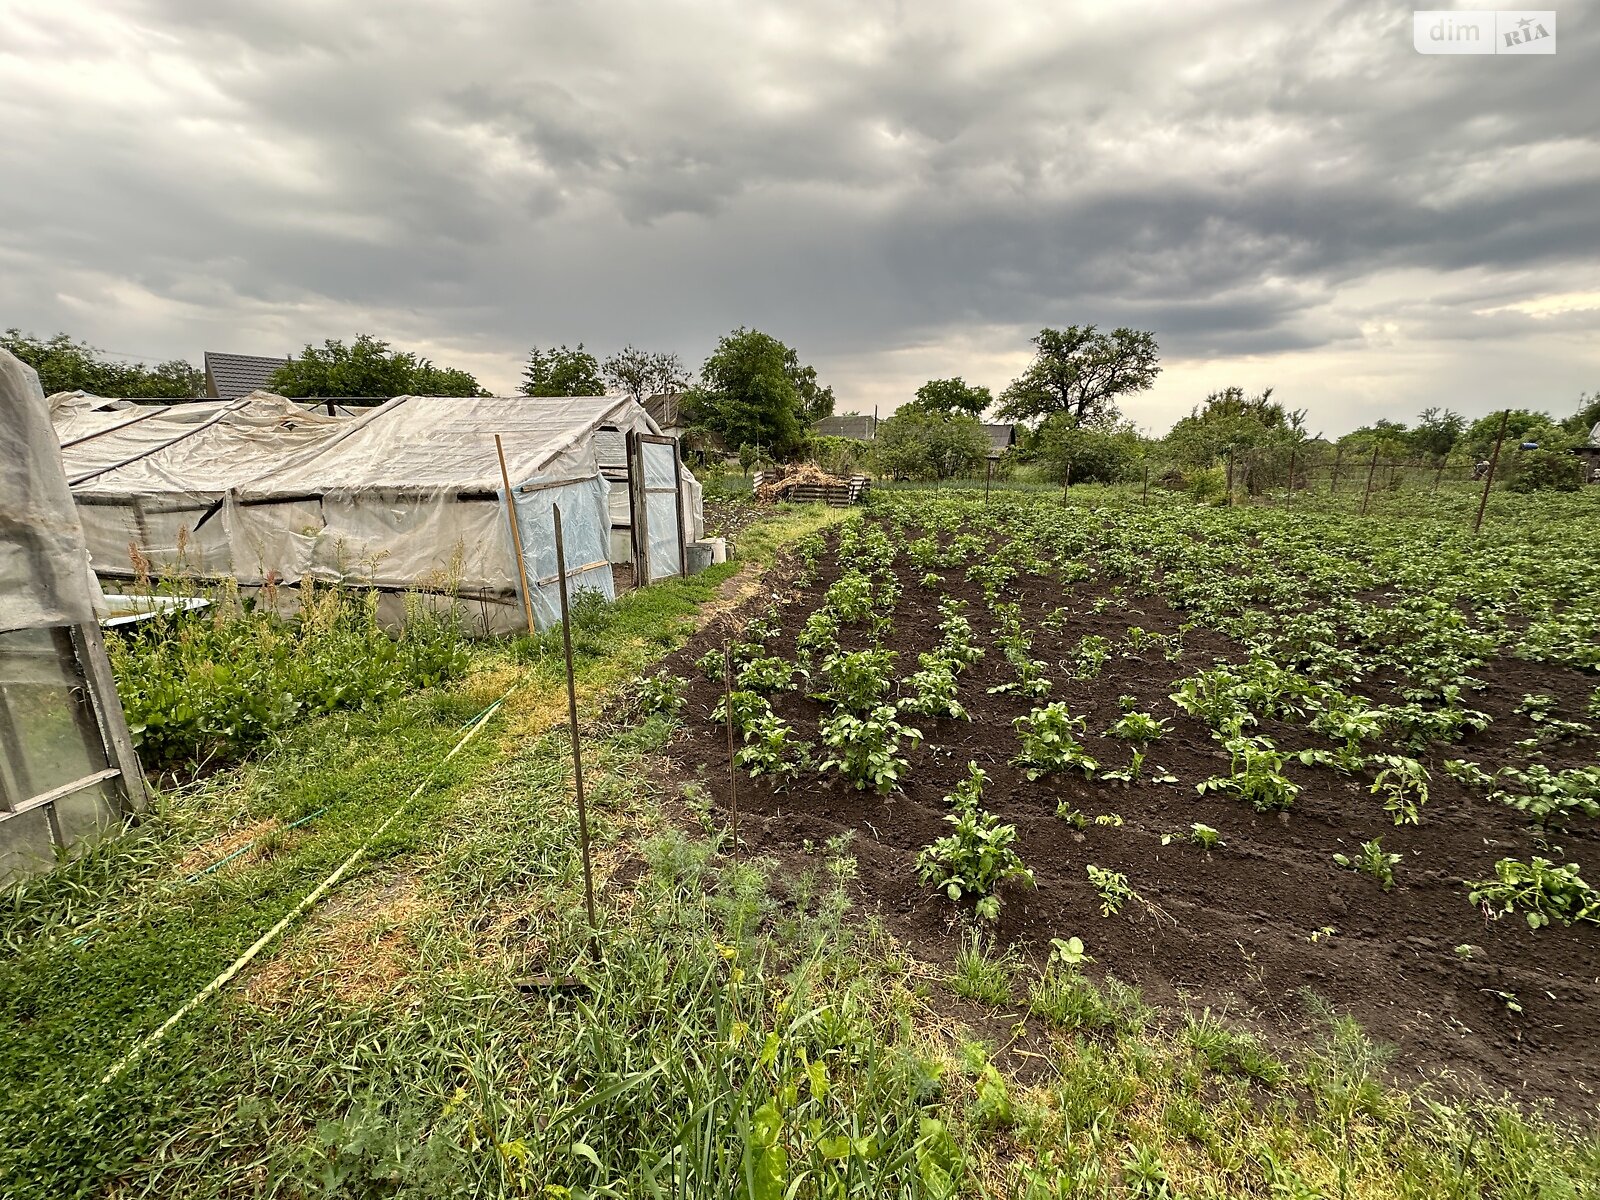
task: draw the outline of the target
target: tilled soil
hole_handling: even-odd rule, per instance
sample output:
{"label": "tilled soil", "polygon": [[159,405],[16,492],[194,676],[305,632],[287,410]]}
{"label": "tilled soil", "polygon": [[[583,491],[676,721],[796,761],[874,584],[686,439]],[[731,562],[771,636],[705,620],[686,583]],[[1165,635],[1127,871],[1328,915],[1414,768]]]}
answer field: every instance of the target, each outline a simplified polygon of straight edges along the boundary
{"label": "tilled soil", "polygon": [[[1106,600],[1104,584],[1017,580],[1035,658],[1051,663],[1054,687],[1044,701],[987,692],[1013,675],[989,632],[994,623],[978,588],[955,570],[941,572],[945,594],[961,597],[985,657],[961,675],[959,697],[971,721],[911,719],[925,734],[899,792],[883,797],[860,791],[836,774],[809,774],[784,787],[739,773],[740,834],[747,848],[785,860],[846,830],[854,831],[861,899],[924,959],[948,961],[968,912],[915,878],[916,853],[947,831],[945,797],[974,761],[989,774],[982,804],[1018,829],[1016,848],[1037,879],[1035,890],[1006,886],[996,936],[1042,963],[1054,937],[1082,936],[1098,970],[1139,985],[1151,1000],[1224,1010],[1277,1038],[1293,1038],[1312,1021],[1308,993],[1357,1018],[1372,1035],[1398,1046],[1397,1073],[1511,1093],[1520,1100],[1552,1099],[1592,1118],[1600,1086],[1600,928],[1528,927],[1518,914],[1491,922],[1469,902],[1464,881],[1491,877],[1498,858],[1540,854],[1600,871],[1597,830],[1587,821],[1545,846],[1517,813],[1460,786],[1441,770],[1444,759],[1461,756],[1494,770],[1511,744],[1534,730],[1515,707],[1529,691],[1554,694],[1567,715],[1581,712],[1595,681],[1575,671],[1504,659],[1475,672],[1490,685],[1469,702],[1495,719],[1487,731],[1422,756],[1433,777],[1422,825],[1396,827],[1361,778],[1293,764],[1285,772],[1304,789],[1288,814],[1259,814],[1237,797],[1196,794],[1195,783],[1228,770],[1228,757],[1205,726],[1168,700],[1174,681],[1220,659],[1243,661],[1239,648],[1215,634],[1191,629],[1175,662],[1154,651],[1137,657],[1115,650],[1098,678],[1075,679],[1073,651],[1086,633],[1124,643],[1129,627],[1175,635],[1183,618],[1157,597]],[[1125,785],[1063,775],[1032,781],[1009,763],[1020,748],[1011,722],[1047,701],[1062,700],[1089,724],[1084,746],[1107,769],[1128,763],[1130,745],[1099,735],[1118,717],[1124,693],[1172,726],[1148,751],[1144,779]],[[723,686],[702,677],[692,664],[724,636],[712,626],[665,664],[690,681],[685,728],[671,751],[686,777],[701,780],[726,813],[728,753],[723,727],[709,719]],[[939,595],[907,578],[889,638],[901,675],[938,642]],[[1393,892],[1331,860],[1380,835],[1385,849],[1402,855]],[[837,573],[826,569],[814,583],[785,595],[783,631],[767,651],[795,659],[794,637]],[[1145,901],[1106,919],[1084,869],[1089,863],[1123,872]],[[772,697],[774,709],[813,742],[823,707],[797,690]],[[1268,721],[1259,729],[1287,748],[1328,744],[1311,732]],[[1552,768],[1593,762],[1594,739],[1555,750]],[[1225,843],[1208,854],[1186,838],[1193,821],[1214,826]],[[1081,833],[1056,815],[1062,800],[1092,819]],[[1040,627],[1040,619],[1062,605],[1071,614],[1058,634]],[[1180,782],[1149,783],[1158,765]],[[1511,994],[1524,1011],[1513,1012],[1499,993]],[[1121,825],[1091,823],[1115,813]]]}

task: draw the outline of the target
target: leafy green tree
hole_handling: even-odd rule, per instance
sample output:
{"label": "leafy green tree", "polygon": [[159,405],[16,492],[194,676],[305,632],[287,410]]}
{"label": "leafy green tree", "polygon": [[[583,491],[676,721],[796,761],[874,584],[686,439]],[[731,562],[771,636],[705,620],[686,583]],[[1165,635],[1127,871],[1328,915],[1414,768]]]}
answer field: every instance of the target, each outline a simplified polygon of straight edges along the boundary
{"label": "leafy green tree", "polygon": [[738,455],[738,460],[745,477],[748,478],[752,469],[759,460],[759,453],[754,445],[745,443],[739,446]]}
{"label": "leafy green tree", "polygon": [[321,397],[384,398],[405,395],[475,396],[487,394],[469,373],[457,369],[441,368],[409,351],[393,351],[388,342],[364,333],[348,345],[339,339],[326,339],[320,348],[307,344],[301,353],[271,375],[267,389],[292,398]]}
{"label": "leafy green tree", "polygon": [[903,407],[940,415],[964,414],[980,419],[993,402],[993,396],[987,387],[979,385],[968,385],[959,377],[948,379],[930,380],[918,388],[913,401]]}
{"label": "leafy green tree", "polygon": [[1057,413],[1045,420],[1034,437],[1032,454],[1035,460],[1047,464],[1054,477],[1075,483],[1092,482],[1113,483],[1129,478],[1144,449],[1144,442],[1131,423],[1103,421],[1092,425],[1077,424],[1067,413]]}
{"label": "leafy green tree", "polygon": [[1409,454],[1412,444],[1412,435],[1406,424],[1385,418],[1381,418],[1369,424],[1358,428],[1338,439],[1338,445],[1348,454],[1370,454],[1376,444],[1380,454],[1386,457],[1402,457]]}
{"label": "leafy green tree", "polygon": [[1586,441],[1596,425],[1600,423],[1600,392],[1592,394],[1585,393],[1580,396],[1580,405],[1576,413],[1563,423],[1563,428],[1573,434],[1578,435]]}
{"label": "leafy green tree", "polygon": [[[1525,409],[1512,409],[1507,419],[1505,437],[1506,448],[1514,448],[1523,441],[1560,442],[1563,446],[1572,441],[1547,412]],[[1476,460],[1488,459],[1492,453],[1499,430],[1504,410],[1497,410],[1478,419],[1469,426],[1461,439]]]}
{"label": "leafy green tree", "polygon": [[1409,442],[1414,451],[1438,463],[1447,459],[1466,430],[1467,423],[1465,418],[1451,410],[1431,407],[1423,411],[1415,427],[1410,431]]}
{"label": "leafy green tree", "polygon": [[602,396],[606,391],[599,362],[580,342],[575,349],[569,349],[565,344],[545,350],[534,347],[530,352],[519,389],[522,394],[535,397]]}
{"label": "leafy green tree", "polygon": [[801,365],[794,350],[772,336],[742,327],[724,336],[702,367],[700,384],[688,391],[681,405],[690,423],[707,427],[727,446],[753,444],[779,460],[791,458],[804,447],[810,424],[832,413],[834,400],[832,389],[819,385],[814,367]]}
{"label": "leafy green tree", "polygon": [[1208,395],[1204,403],[1174,425],[1165,440],[1167,451],[1179,462],[1190,467],[1209,467],[1231,453],[1268,446],[1290,446],[1304,441],[1304,410],[1287,410],[1282,403],[1272,399],[1274,389],[1268,388],[1256,396],[1247,395],[1242,388],[1228,387]]}
{"label": "leafy green tree", "polygon": [[1031,421],[1064,412],[1080,425],[1116,415],[1119,397],[1150,389],[1159,373],[1158,348],[1153,334],[1124,327],[1107,334],[1098,332],[1094,324],[1057,330],[1045,328],[1031,341],[1037,350],[1033,363],[1001,395],[1000,417],[1015,421]]}
{"label": "leafy green tree", "polygon": [[113,362],[99,357],[103,352],[62,332],[46,340],[10,327],[0,337],[0,345],[37,371],[44,394],[80,390],[99,396],[118,398],[194,398],[204,394],[204,374],[190,363],[175,359],[148,367],[143,363]]}
{"label": "leafy green tree", "polygon": [[601,366],[605,379],[615,390],[640,401],[654,394],[680,391],[690,383],[690,375],[676,354],[661,352],[648,352],[637,349],[630,344],[604,360]]}
{"label": "leafy green tree", "polygon": [[879,425],[872,455],[879,471],[897,477],[943,479],[971,473],[984,459],[991,444],[980,422],[970,415],[940,415],[909,406],[904,406]]}

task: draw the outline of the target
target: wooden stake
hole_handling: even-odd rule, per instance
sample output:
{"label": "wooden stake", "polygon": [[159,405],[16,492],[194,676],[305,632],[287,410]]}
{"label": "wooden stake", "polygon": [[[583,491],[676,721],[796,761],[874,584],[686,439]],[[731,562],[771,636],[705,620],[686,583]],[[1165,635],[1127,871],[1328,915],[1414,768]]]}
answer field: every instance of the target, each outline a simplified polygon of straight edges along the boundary
{"label": "wooden stake", "polygon": [[1286,500],[1286,506],[1291,506],[1296,483],[1297,459],[1297,446],[1291,445],[1291,454],[1288,485]]}
{"label": "wooden stake", "polygon": [[1343,446],[1336,447],[1336,457],[1333,465],[1330,484],[1330,495],[1336,492],[1338,483],[1339,474],[1339,470],[1342,460]]}
{"label": "wooden stake", "polygon": [[1064,506],[1067,501],[1071,478],[1072,464],[1069,460],[1065,467],[1062,501]]}
{"label": "wooden stake", "polygon": [[562,515],[559,506],[552,505],[557,563],[557,583],[560,602],[568,698],[569,734],[572,752],[587,914],[592,935],[597,927],[592,878],[591,853],[582,767],[580,737],[577,713],[575,679],[570,626],[570,618],[562,527]]}
{"label": "wooden stake", "polygon": [[531,601],[528,591],[524,552],[501,436],[496,433],[495,441],[504,488],[506,509],[511,528],[518,575],[518,592],[521,597],[529,636],[536,636],[536,630]]}
{"label": "wooden stake", "polygon": [[1234,453],[1230,450],[1227,457],[1227,466],[1226,481],[1228,497],[1228,506],[1232,507],[1234,503]]}
{"label": "wooden stake", "polygon": [[1379,450],[1379,445],[1375,442],[1364,494],[1360,510],[1361,515],[1366,515],[1368,508],[1373,480],[1378,460]]}
{"label": "wooden stake", "polygon": [[1143,479],[1142,504],[1147,505],[1148,501],[1149,468],[1147,460],[1143,466]]}
{"label": "wooden stake", "polygon": [[1506,409],[1503,413],[1478,509],[1474,520],[1473,531],[1475,535],[1480,532],[1490,491],[1494,478],[1509,418],[1510,409]]}
{"label": "wooden stake", "polygon": [[985,498],[986,508],[989,504],[994,470],[994,458],[986,459],[987,466],[986,477]]}
{"label": "wooden stake", "polygon": [[733,662],[731,652],[731,639],[725,639],[725,720],[729,759],[729,777],[730,819],[733,857],[737,860],[739,852],[737,783],[737,771],[735,737],[731,698],[733,687]]}

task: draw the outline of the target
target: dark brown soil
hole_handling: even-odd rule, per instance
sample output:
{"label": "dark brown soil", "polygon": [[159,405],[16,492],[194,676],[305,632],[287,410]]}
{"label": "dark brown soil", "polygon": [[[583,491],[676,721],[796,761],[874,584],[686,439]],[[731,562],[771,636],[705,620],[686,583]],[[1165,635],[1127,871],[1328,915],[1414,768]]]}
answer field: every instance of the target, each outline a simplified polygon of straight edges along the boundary
{"label": "dark brown soil", "polygon": [[[974,760],[990,775],[983,805],[1018,828],[1017,850],[1036,875],[1036,890],[1006,887],[997,936],[1042,962],[1054,937],[1081,936],[1099,969],[1140,986],[1151,1001],[1223,1008],[1280,1039],[1291,1039],[1312,1024],[1306,991],[1357,1018],[1372,1035],[1398,1046],[1397,1074],[1557,1101],[1592,1119],[1600,1082],[1600,928],[1528,928],[1519,915],[1490,922],[1469,902],[1463,880],[1491,877],[1498,858],[1539,853],[1600,868],[1592,822],[1558,837],[1562,853],[1550,853],[1514,811],[1458,786],[1440,767],[1445,758],[1463,757],[1495,767],[1501,748],[1533,731],[1515,707],[1526,692],[1551,692],[1567,713],[1580,712],[1595,681],[1574,671],[1502,659],[1477,672],[1490,683],[1472,702],[1495,719],[1486,732],[1423,756],[1434,778],[1421,826],[1396,827],[1361,780],[1296,765],[1286,771],[1303,789],[1290,814],[1260,814],[1238,798],[1195,793],[1196,782],[1228,771],[1228,758],[1205,726],[1167,699],[1174,681],[1221,658],[1241,660],[1239,649],[1217,634],[1190,630],[1180,658],[1113,656],[1098,679],[1072,678],[1072,651],[1085,633],[1123,641],[1130,626],[1174,635],[1182,619],[1160,599],[1141,597],[1092,611],[1104,585],[1018,580],[1035,657],[1051,663],[1052,693],[1089,722],[1085,745],[1105,768],[1127,764],[1129,745],[1097,735],[1117,718],[1123,693],[1173,726],[1146,759],[1178,777],[1178,784],[1086,782],[1081,776],[1030,780],[1010,763],[1019,747],[1012,723],[1037,702],[985,690],[1012,675],[989,633],[994,621],[976,587],[947,570],[945,592],[962,598],[986,657],[961,676],[960,698],[972,720],[917,720],[925,735],[901,792],[885,797],[859,791],[836,774],[809,774],[780,790],[740,772],[741,839],[748,848],[783,860],[846,830],[854,831],[862,900],[922,957],[947,962],[967,913],[915,878],[916,852],[948,831],[944,798]],[[722,687],[701,677],[692,664],[723,637],[714,626],[666,664],[691,681],[685,729],[671,751],[686,777],[700,778],[725,811],[728,758],[724,730],[708,718]],[[889,640],[904,674],[938,641],[938,595],[907,579]],[[1385,850],[1403,854],[1392,893],[1331,861],[1381,834]],[[1090,863],[1120,871],[1149,903],[1104,919],[1084,868]],[[816,583],[784,597],[784,631],[767,652],[795,658],[793,638],[834,577],[827,569]],[[821,705],[793,691],[773,698],[776,711],[814,742]],[[1055,815],[1063,799],[1089,817],[1116,813],[1123,823],[1076,830]],[[1287,747],[1327,744],[1313,734],[1269,723],[1261,729]],[[1226,845],[1206,854],[1185,837],[1196,820],[1217,828]],[[1558,750],[1551,766],[1591,763],[1595,741]],[[1059,635],[1039,627],[1040,619],[1062,604],[1072,613]],[[1513,994],[1523,1013],[1509,1010],[1501,992]]]}

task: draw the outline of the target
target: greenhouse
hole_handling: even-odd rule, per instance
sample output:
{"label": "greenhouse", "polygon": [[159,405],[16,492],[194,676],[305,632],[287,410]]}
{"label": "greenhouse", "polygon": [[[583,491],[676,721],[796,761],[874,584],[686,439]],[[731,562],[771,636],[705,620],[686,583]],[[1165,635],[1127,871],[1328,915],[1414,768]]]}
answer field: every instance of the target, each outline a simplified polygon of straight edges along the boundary
{"label": "greenhouse", "polygon": [[98,591],[60,457],[48,407],[33,370],[0,350],[0,886],[48,867],[143,805],[144,787],[100,637],[96,608]]}
{"label": "greenhouse", "polygon": [[[239,401],[130,412],[78,394],[53,398],[57,433],[97,574],[115,580],[168,574],[201,580],[231,579],[252,590],[311,581],[371,587],[385,594],[385,610],[398,619],[403,594],[419,591],[453,598],[478,633],[522,629],[529,611],[541,629],[558,619],[553,508],[562,510],[569,591],[589,590],[612,599],[619,585],[642,584],[687,572],[702,525],[700,487],[639,403],[618,397],[399,397],[349,418],[308,412],[282,397],[256,393]],[[527,582],[519,587],[518,538]]]}

